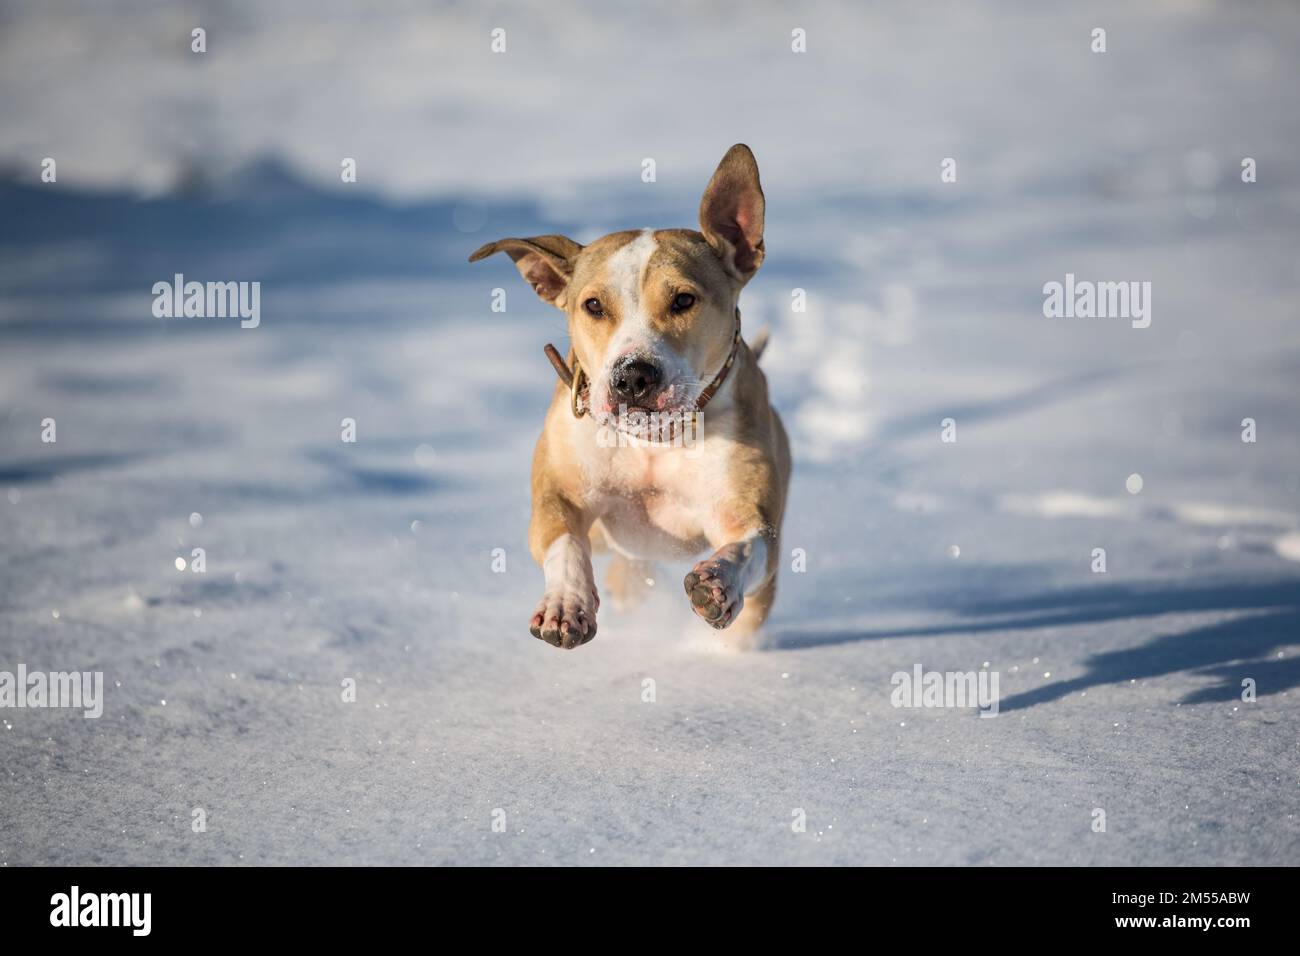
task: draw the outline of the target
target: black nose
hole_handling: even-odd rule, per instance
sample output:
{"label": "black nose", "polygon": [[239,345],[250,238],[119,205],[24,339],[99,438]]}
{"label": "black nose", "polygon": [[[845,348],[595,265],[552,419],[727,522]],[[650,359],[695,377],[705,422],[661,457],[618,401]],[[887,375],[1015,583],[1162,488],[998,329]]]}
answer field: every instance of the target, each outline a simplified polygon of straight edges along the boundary
{"label": "black nose", "polygon": [[612,371],[610,384],[615,397],[621,402],[630,403],[641,402],[651,395],[661,380],[661,371],[657,366],[649,362],[633,358],[629,356],[617,363]]}

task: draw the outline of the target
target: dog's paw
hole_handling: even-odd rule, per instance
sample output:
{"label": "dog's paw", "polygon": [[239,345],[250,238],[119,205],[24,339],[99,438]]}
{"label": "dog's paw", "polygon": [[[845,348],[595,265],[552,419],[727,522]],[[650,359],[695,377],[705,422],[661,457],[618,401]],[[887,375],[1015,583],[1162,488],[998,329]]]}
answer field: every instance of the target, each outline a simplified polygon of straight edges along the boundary
{"label": "dog's paw", "polygon": [[530,622],[530,631],[533,636],[559,648],[571,649],[591,641],[596,633],[596,611],[600,605],[597,594],[582,594],[578,592],[547,592],[539,603]]}
{"label": "dog's paw", "polygon": [[716,555],[698,563],[684,579],[684,586],[696,614],[715,629],[723,629],[732,623],[743,607],[744,596],[738,582],[738,569],[735,563]]}

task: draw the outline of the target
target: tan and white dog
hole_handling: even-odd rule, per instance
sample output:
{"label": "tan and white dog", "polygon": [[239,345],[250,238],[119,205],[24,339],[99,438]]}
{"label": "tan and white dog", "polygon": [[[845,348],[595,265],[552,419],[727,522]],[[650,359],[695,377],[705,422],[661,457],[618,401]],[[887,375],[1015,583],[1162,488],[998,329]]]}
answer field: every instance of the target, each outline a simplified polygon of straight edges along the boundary
{"label": "tan and white dog", "polygon": [[[594,638],[599,600],[592,567],[592,549],[614,552],[606,583],[617,604],[629,605],[642,595],[653,572],[650,560],[687,559],[712,549],[684,578],[693,611],[712,626],[748,636],[763,622],[773,603],[780,555],[779,535],[791,467],[788,440],[756,360],[763,346],[752,349],[740,338],[738,296],[764,260],[764,201],[756,162],[748,147],[736,144],[724,157],[702,196],[699,232],[682,229],[628,231],[609,234],[585,246],[560,235],[500,239],[473,252],[471,263],[503,250],[540,297],[566,313],[571,346],[567,364],[550,350],[560,378],[534,453],[529,550],[545,571],[545,593],[530,621],[531,634],[557,647],[574,648]],[[696,423],[690,446],[678,439]],[[612,428],[632,441],[608,441]]]}

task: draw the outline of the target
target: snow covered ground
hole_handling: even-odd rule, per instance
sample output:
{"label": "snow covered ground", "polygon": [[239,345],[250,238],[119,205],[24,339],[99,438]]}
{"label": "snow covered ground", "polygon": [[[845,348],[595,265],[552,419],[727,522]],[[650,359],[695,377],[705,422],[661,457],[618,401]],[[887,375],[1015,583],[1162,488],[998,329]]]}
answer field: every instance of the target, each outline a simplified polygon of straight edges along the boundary
{"label": "snow covered ground", "polygon": [[[233,6],[228,23],[135,3],[113,19],[52,3],[8,8],[0,22],[0,113],[0,385],[0,669],[104,671],[104,717],[57,710],[0,710],[0,864],[314,863],[1300,864],[1300,389],[1299,18],[1293,8],[1182,3],[1050,13],[1035,5],[851,12],[820,3],[794,21],[779,5],[746,4],[688,21],[684,6],[611,19],[594,3],[544,18],[525,9],[394,5],[368,16]],[[755,148],[768,197],[767,262],[742,299],[746,329],[773,328],[765,367],[796,448],[784,549],[804,549],[806,572],[786,570],[762,649],[732,654],[687,609],[680,566],[660,568],[647,607],[621,616],[606,604],[592,645],[559,653],[526,632],[542,577],[527,555],[528,461],[554,379],[540,348],[565,332],[504,261],[466,265],[466,254],[491,237],[559,231],[584,241],[616,227],[690,225],[708,172],[735,140]],[[193,279],[261,281],[261,323],[153,318],[151,285],[180,272]],[[1152,321],[1043,317],[1043,285],[1070,273],[1083,280],[1152,282]],[[999,673],[1000,712],[891,707],[891,675],[914,668]],[[207,20],[208,60],[188,60],[189,26]],[[358,157],[359,183],[338,183],[339,157]],[[58,184],[37,184],[41,157],[58,158]],[[493,26],[508,28],[508,54],[486,51]],[[1092,27],[1108,27],[1108,53],[1088,52]],[[788,52],[793,27],[808,29],[808,54]],[[205,574],[173,565],[202,547]],[[957,158],[958,182],[940,184],[939,163]],[[642,158],[657,159],[658,182],[640,182]],[[1240,182],[1245,156],[1258,161],[1258,182]],[[489,311],[496,286],[507,290],[508,312]],[[357,443],[340,441],[342,419],[356,419]]]}

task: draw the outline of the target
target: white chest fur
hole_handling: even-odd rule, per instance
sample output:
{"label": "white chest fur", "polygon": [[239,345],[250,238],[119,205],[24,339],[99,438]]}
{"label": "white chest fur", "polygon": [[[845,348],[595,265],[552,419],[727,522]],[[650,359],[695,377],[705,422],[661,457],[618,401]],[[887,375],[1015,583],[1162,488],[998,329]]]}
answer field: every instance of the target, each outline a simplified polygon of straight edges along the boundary
{"label": "white chest fur", "polygon": [[711,473],[714,467],[705,457],[692,454],[692,450],[679,447],[624,447],[602,450],[605,454],[593,456],[591,480],[593,503],[613,547],[628,556],[664,560],[688,558],[706,550],[710,497],[707,489],[716,483]]}

